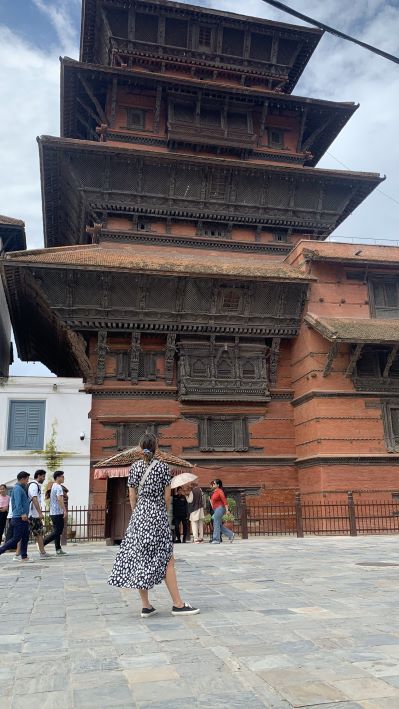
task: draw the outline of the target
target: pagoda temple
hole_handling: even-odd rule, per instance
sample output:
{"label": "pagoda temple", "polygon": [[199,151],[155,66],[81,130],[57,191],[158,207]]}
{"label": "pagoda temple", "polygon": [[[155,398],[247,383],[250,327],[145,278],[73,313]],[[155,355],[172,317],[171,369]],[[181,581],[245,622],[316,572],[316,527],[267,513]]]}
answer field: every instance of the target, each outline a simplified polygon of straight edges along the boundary
{"label": "pagoda temple", "polygon": [[[393,486],[399,436],[399,325],[392,321],[399,316],[399,250],[323,242],[383,179],[378,174],[320,169],[316,165],[358,106],[304,97],[291,93],[323,34],[318,30],[161,0],[83,0],[80,60],[61,59],[61,137],[42,136],[38,139],[41,164],[45,249],[6,254],[2,268],[20,358],[41,361],[59,376],[81,376],[93,397],[91,451],[93,470],[98,461],[136,444],[144,430],[155,431],[162,447],[197,464],[202,485],[219,476],[231,492],[287,489],[318,490],[355,486]],[[109,506],[108,537],[120,538],[121,510],[126,504],[126,479],[111,471],[110,477],[91,478],[91,503]]]}

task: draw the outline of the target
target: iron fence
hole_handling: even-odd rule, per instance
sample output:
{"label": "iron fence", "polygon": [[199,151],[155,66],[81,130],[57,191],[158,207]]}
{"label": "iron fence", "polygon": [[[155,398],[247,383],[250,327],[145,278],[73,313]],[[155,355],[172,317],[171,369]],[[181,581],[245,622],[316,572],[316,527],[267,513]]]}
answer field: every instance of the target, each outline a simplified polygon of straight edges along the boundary
{"label": "iron fence", "polygon": [[[242,495],[238,507],[237,517],[232,526],[235,532],[245,539],[251,536],[278,536],[332,535],[399,534],[399,493],[391,490],[359,491],[345,491],[340,490],[308,494],[291,493],[291,502],[258,502],[255,498]],[[105,540],[108,509],[99,507],[70,507],[68,513],[67,536],[69,540],[84,541]],[[50,531],[52,525],[47,511],[44,520],[46,532]],[[206,525],[205,532],[210,534],[210,526]]]}

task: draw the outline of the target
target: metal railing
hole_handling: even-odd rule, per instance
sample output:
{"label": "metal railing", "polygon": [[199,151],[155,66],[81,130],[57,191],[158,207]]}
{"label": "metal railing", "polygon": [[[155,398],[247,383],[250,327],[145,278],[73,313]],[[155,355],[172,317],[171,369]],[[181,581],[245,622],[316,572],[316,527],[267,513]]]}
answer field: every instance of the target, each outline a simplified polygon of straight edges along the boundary
{"label": "metal railing", "polygon": [[249,502],[243,495],[241,502],[239,530],[243,538],[253,535],[293,535],[302,537],[308,534],[317,535],[349,535],[354,536],[364,534],[388,534],[399,533],[399,495],[392,490],[386,491],[337,491],[316,493],[312,495],[303,495],[296,493],[292,503],[268,504],[257,503],[254,499]]}
{"label": "metal railing", "polygon": [[[68,540],[73,541],[96,541],[105,539],[105,526],[107,509],[103,507],[95,506],[90,508],[84,507],[70,507],[68,510],[68,518],[66,528],[66,535]],[[43,522],[46,534],[52,531],[52,525],[50,515],[47,509],[44,514],[44,518]]]}

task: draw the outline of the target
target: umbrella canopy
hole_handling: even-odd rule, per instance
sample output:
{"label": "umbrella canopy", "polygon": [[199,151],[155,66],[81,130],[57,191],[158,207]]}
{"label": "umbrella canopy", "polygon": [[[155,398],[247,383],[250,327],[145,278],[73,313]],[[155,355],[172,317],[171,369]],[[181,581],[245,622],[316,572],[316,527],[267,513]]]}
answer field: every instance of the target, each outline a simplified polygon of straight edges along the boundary
{"label": "umbrella canopy", "polygon": [[[120,452],[113,456],[98,462],[95,469],[105,468],[130,466],[135,462],[144,458],[143,451],[138,445]],[[175,468],[191,468],[193,467],[191,463],[168,452],[165,452],[157,449],[155,453],[155,458],[164,462]]]}
{"label": "umbrella canopy", "polygon": [[174,489],[192,482],[198,479],[198,476],[191,473],[186,472],[177,475],[172,478],[171,484],[171,488]]}

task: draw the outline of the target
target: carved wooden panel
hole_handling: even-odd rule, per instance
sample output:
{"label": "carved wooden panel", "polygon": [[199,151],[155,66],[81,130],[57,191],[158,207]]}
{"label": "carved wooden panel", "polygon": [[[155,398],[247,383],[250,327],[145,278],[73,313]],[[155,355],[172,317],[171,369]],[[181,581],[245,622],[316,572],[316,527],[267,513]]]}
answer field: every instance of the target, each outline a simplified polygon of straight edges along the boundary
{"label": "carved wooden panel", "polygon": [[181,341],[179,347],[178,373],[179,387],[179,399],[184,400],[212,400],[217,399],[232,400],[266,401],[270,399],[267,379],[266,346],[255,343],[240,343],[237,337],[235,342],[218,342],[212,337],[209,341]]}
{"label": "carved wooden panel", "polygon": [[244,452],[248,450],[249,446],[248,421],[247,417],[231,416],[205,416],[197,418],[198,424],[198,447],[202,452],[229,451]]}

